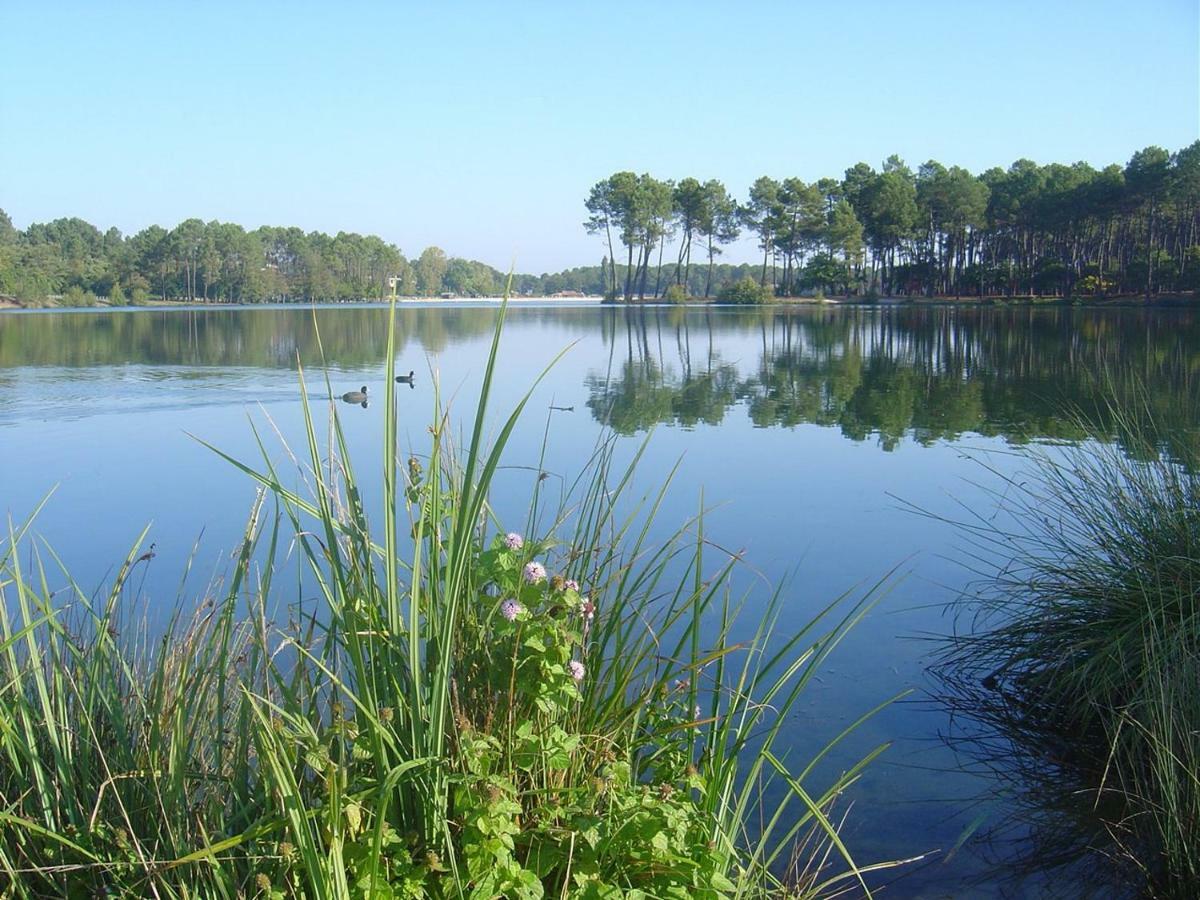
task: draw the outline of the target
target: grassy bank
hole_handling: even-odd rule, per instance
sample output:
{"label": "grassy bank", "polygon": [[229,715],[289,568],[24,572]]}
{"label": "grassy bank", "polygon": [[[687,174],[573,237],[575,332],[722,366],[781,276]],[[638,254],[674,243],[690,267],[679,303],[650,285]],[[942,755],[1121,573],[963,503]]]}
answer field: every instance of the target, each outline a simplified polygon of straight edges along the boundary
{"label": "grassy bank", "polygon": [[[954,641],[946,671],[959,694],[958,710],[983,722],[1007,742],[1012,759],[1000,766],[1016,770],[1023,785],[1050,785],[1043,798],[1029,797],[1042,826],[1056,805],[1051,797],[1066,784],[1074,785],[1075,840],[1116,857],[1122,876],[1156,897],[1194,897],[1200,886],[1200,479],[1199,460],[1171,460],[1155,451],[1133,461],[1115,444],[1079,446],[1059,453],[1024,451],[1029,467],[1004,482],[995,518],[982,517],[966,525],[975,538],[984,577],[979,595],[972,598],[970,634]],[[1136,408],[1116,416],[1132,442],[1138,433]],[[1078,824],[1089,817],[1096,833],[1080,842]]]}
{"label": "grassy bank", "polygon": [[[0,564],[0,886],[10,896],[263,897],[822,896],[847,887],[866,893],[869,868],[857,867],[833,825],[835,801],[882,746],[837,776],[818,779],[816,766],[833,747],[777,747],[780,728],[808,682],[875,597],[836,600],[810,622],[777,634],[778,595],[749,631],[736,629],[735,560],[706,544],[700,515],[660,543],[647,538],[663,494],[628,495],[640,455],[619,469],[606,443],[558,506],[536,492],[531,504],[556,523],[540,536],[507,531],[488,503],[489,486],[525,402],[505,417],[490,443],[483,434],[500,330],[498,325],[470,435],[458,447],[439,403],[424,451],[400,462],[393,388],[394,333],[389,337],[380,521],[370,522],[335,414],[324,443],[308,417],[303,472],[310,490],[297,494],[266,452],[259,462],[229,461],[263,487],[226,582],[177,615],[163,634],[148,632],[132,587],[148,556],[135,546],[104,597],[89,597],[26,526],[12,526]],[[292,547],[307,571],[305,600],[288,605],[273,562]]]}

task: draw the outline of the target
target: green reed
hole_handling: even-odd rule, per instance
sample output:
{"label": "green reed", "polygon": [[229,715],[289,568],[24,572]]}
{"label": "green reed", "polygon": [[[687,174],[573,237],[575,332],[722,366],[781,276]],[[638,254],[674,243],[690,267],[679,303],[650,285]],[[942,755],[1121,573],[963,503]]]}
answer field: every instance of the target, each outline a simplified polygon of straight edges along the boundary
{"label": "green reed", "polygon": [[979,701],[985,718],[1001,725],[1015,746],[1079,773],[1095,812],[1127,865],[1141,872],[1151,893],[1171,897],[1193,896],[1200,879],[1200,474],[1196,459],[1180,461],[1157,449],[1133,460],[1120,446],[1133,446],[1139,434],[1154,433],[1147,402],[1134,402],[1104,415],[1118,425],[1120,443],[1088,443],[1054,451],[1022,450],[1028,465],[996,491],[997,515],[964,523],[975,540],[982,587],[970,607],[975,617],[969,634],[953,640],[946,670]]}

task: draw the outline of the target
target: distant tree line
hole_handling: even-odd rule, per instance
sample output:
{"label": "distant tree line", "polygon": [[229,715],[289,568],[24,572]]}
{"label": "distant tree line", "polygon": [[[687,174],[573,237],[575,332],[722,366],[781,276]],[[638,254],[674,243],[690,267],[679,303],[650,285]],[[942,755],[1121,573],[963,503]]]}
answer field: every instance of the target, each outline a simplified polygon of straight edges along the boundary
{"label": "distant tree line", "polygon": [[[64,218],[18,230],[0,209],[0,294],[35,307],[53,298],[62,305],[87,306],[103,298],[114,304],[142,304],[150,299],[242,303],[379,299],[391,294],[389,278],[397,278],[397,293],[402,296],[496,296],[503,293],[509,276],[481,262],[448,256],[439,247],[428,247],[415,259],[407,259],[399,249],[378,237],[341,232],[334,236],[295,228],[263,227],[249,232],[235,224],[188,219],[169,230],[156,225],[126,237],[113,227],[104,232],[80,218]],[[598,296],[606,292],[611,269],[606,258],[599,265],[537,275],[513,274],[512,290],[518,294],[540,296],[564,292]],[[705,272],[694,267],[677,280],[673,262],[662,269],[664,279],[683,281],[695,296],[705,291]],[[728,284],[756,273],[755,265],[716,265],[712,283]],[[623,266],[616,266],[616,277],[623,277]]]}
{"label": "distant tree line", "polygon": [[[734,200],[719,180],[662,181],[650,175],[619,172],[595,184],[586,199],[586,231],[600,236],[607,251],[602,274],[607,295],[627,301],[667,295],[672,284],[689,293],[711,296],[722,280],[714,277],[714,259],[745,231],[755,236],[763,256],[756,280],[782,296],[817,290],[851,294],[876,291],[894,295],[1095,295],[1197,290],[1200,286],[1200,149],[1199,141],[1173,154],[1155,146],[1136,152],[1124,167],[1114,164],[1098,170],[1086,163],[1040,165],[1025,159],[978,174],[930,160],[914,171],[893,154],[878,171],[860,161],[839,179],[758,178],[743,202]],[[691,277],[693,252],[704,271],[702,291]]]}
{"label": "distant tree line", "polygon": [[[622,264],[611,267],[606,256],[599,265],[578,267],[555,273],[546,273],[539,275],[514,275],[513,290],[516,294],[547,295],[563,292],[602,296],[610,292],[613,276],[620,285],[625,277],[626,267]],[[704,266],[687,268],[686,272],[680,270],[675,261],[663,263],[661,273],[655,268],[656,278],[651,280],[651,286],[661,276],[660,290],[657,295],[661,297],[667,287],[681,282],[686,285],[686,294],[690,296],[704,296],[708,272]],[[738,264],[716,263],[712,269],[711,282],[715,289],[747,278],[757,278],[759,270],[757,263],[744,263]]]}
{"label": "distant tree line", "polygon": [[399,295],[437,296],[446,292],[462,296],[484,296],[502,293],[507,276],[481,262],[449,257],[438,247],[429,247],[411,261],[395,246],[376,236],[339,232],[336,236],[289,227],[262,227],[250,232],[235,224],[187,219],[170,230],[154,225],[127,237],[113,227],[104,232],[80,218],[65,218],[16,230],[7,214],[0,210],[0,292],[26,305],[40,305],[54,298],[65,305],[90,305],[102,297],[115,304],[142,303],[150,299],[243,303],[379,299],[391,293],[390,279],[396,278]]}

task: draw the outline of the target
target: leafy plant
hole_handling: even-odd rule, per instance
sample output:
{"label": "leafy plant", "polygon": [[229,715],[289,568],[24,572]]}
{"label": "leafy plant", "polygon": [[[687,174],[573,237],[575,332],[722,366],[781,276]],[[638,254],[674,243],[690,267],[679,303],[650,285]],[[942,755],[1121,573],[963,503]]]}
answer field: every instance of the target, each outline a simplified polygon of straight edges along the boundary
{"label": "leafy plant", "polygon": [[751,278],[744,278],[739,281],[722,289],[718,296],[718,300],[723,303],[740,304],[759,304],[767,302],[771,299],[771,291],[763,285]]}

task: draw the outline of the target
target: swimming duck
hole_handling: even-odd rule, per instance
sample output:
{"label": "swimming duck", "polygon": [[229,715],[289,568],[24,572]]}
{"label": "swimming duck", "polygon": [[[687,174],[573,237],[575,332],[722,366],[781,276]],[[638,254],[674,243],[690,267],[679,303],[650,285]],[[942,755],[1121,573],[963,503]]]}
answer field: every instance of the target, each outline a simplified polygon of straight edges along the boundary
{"label": "swimming duck", "polygon": [[394,380],[398,383],[405,383],[414,386],[414,373],[411,369],[407,375],[397,375]]}
{"label": "swimming duck", "polygon": [[343,394],[341,398],[344,402],[355,404],[362,404],[365,406],[367,399],[367,394],[368,388],[364,384],[359,391],[350,391]]}

